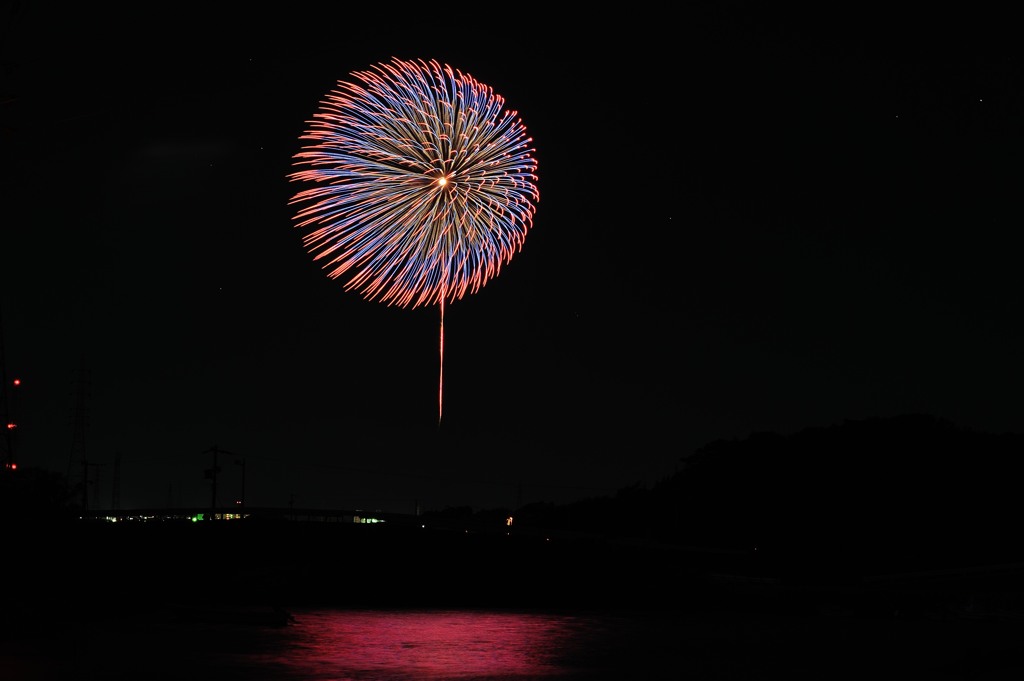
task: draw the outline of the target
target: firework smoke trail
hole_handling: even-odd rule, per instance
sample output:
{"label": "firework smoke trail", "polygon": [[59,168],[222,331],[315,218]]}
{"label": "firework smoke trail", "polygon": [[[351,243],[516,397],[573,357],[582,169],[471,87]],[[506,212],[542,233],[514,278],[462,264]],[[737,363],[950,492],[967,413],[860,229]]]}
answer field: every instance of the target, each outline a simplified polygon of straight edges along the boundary
{"label": "firework smoke trail", "polygon": [[306,230],[302,244],[334,279],[345,277],[344,291],[358,291],[366,299],[404,307],[440,305],[440,331],[439,424],[442,412],[443,372],[443,320],[445,304],[480,290],[521,248],[532,223],[539,196],[532,142],[516,112],[505,108],[504,98],[469,75],[434,61],[394,59],[351,74],[352,81],[341,81],[327,94],[302,137],[303,147],[294,157],[294,166],[301,168],[288,175],[289,180],[314,184],[292,196],[288,204],[297,206],[295,226]]}

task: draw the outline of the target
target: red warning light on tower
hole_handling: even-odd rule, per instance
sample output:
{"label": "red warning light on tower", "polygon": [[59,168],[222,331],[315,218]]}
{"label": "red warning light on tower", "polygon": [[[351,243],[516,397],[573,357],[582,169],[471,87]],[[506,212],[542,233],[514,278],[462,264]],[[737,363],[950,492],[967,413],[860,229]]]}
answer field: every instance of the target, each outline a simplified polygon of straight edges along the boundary
{"label": "red warning light on tower", "polygon": [[[13,419],[9,420],[6,426],[8,430],[13,430],[18,427],[15,421],[14,423],[13,416],[15,415],[7,415]],[[12,387],[18,387],[22,384],[20,378],[14,378],[12,381]]]}

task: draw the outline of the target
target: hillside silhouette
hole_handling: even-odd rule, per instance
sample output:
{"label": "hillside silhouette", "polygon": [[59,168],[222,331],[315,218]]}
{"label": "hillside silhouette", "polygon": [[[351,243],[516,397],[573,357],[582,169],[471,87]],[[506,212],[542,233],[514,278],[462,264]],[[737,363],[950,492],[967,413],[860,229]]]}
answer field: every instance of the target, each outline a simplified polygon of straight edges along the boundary
{"label": "hillside silhouette", "polygon": [[760,566],[817,575],[939,568],[1016,560],[1023,554],[1014,530],[1021,513],[1020,484],[1024,451],[1024,435],[977,432],[929,415],[913,414],[853,421],[827,427],[807,428],[789,436],[766,432],[739,439],[713,441],[680,461],[680,470],[649,488],[623,487],[614,497],[584,500],[564,507],[539,504],[519,510],[517,521],[523,525],[672,544],[757,554]]}

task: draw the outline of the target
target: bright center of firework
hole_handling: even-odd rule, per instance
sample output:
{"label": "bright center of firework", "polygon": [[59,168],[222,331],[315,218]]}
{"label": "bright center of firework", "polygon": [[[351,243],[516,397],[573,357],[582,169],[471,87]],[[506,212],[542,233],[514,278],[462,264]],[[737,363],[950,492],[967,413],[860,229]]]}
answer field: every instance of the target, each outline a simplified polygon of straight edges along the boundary
{"label": "bright center of firework", "polygon": [[445,186],[447,183],[447,178],[445,177],[439,177],[438,182],[439,186]]}

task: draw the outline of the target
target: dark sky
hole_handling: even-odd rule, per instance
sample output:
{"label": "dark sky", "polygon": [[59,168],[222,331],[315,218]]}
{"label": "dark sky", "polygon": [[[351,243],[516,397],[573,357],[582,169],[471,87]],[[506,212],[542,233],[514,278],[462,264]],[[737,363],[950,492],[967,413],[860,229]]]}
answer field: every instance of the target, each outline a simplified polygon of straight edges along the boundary
{"label": "dark sky", "polygon": [[[18,464],[92,476],[95,503],[131,506],[209,504],[210,447],[223,448],[219,501],[240,496],[243,456],[248,504],[412,510],[464,505],[486,508],[605,495],[634,484],[652,485],[708,441],[913,412],[992,432],[1024,430],[1021,245],[1024,62],[1008,16],[779,12],[756,4],[708,3],[655,11],[633,3],[577,14],[524,4],[490,13],[443,4],[413,16],[390,6],[353,12],[337,2],[212,10],[180,4],[136,11],[6,1],[0,14],[1,306],[6,375],[24,381],[11,405],[20,424],[11,443]],[[306,122],[334,82],[391,57],[438,59],[488,84],[521,116],[537,151],[540,202],[524,248],[484,289],[449,306],[445,315],[444,422],[437,426],[438,308],[391,308],[343,291],[304,251],[287,202],[297,188],[286,180]],[[79,394],[85,429],[74,428]]]}

